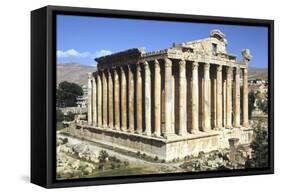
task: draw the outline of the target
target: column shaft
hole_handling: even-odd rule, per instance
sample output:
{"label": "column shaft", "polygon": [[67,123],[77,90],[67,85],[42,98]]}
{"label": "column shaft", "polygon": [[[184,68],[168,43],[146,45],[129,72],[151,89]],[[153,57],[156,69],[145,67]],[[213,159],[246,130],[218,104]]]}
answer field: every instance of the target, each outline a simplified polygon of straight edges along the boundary
{"label": "column shaft", "polygon": [[160,65],[158,61],[156,59],[154,62],[155,67],[154,84],[154,93],[155,91],[154,100],[154,116],[155,130],[154,132],[155,136],[161,136],[161,78]]}
{"label": "column shaft", "polygon": [[234,126],[236,127],[240,127],[240,69],[239,65],[237,65],[235,73],[235,82],[234,95],[235,93],[234,99],[235,97],[234,102]]}
{"label": "column shaft", "polygon": [[145,83],[144,81],[145,87],[145,134],[149,136],[151,135],[151,74],[148,62],[145,61],[144,63],[145,77]]}
{"label": "column shaft", "polygon": [[226,127],[228,128],[232,128],[232,73],[233,75],[232,67],[228,66],[230,67],[227,67],[227,78],[226,82],[227,88],[226,105]]}
{"label": "column shaft", "polygon": [[172,112],[173,102],[172,100],[173,96],[172,91],[172,63],[170,59],[166,58],[165,61],[165,83],[164,81],[165,87],[164,85],[165,95],[164,99],[165,101],[164,105],[165,117],[165,124],[164,137],[168,138],[169,136],[173,134],[172,123]]}
{"label": "column shaft", "polygon": [[244,68],[246,69],[243,69],[243,125],[244,127],[248,127],[248,68]]}
{"label": "column shaft", "polygon": [[127,97],[126,90],[127,92],[126,81],[126,77],[124,67],[122,67],[121,70],[121,119],[122,117],[121,126],[121,130],[126,131],[127,129]]}
{"label": "column shaft", "polygon": [[141,68],[140,64],[137,64],[136,77],[136,99],[136,112],[137,116],[136,123],[137,127],[136,132],[140,134],[142,133],[142,81],[141,72]]}
{"label": "column shaft", "polygon": [[187,117],[186,112],[186,62],[183,60],[182,59],[179,63],[179,84],[178,88],[179,92],[179,111],[179,135],[186,135],[187,133],[187,125],[186,127],[187,122],[186,117]]}
{"label": "column shaft", "polygon": [[108,117],[109,126],[112,130],[114,126],[112,125],[114,124],[113,121],[113,113],[114,109],[113,104],[113,85],[112,76],[110,71],[108,71],[108,112],[109,110]]}
{"label": "column shaft", "polygon": [[102,77],[102,104],[103,110],[102,114],[103,120],[103,126],[105,129],[108,125],[107,118],[107,112],[108,114],[107,107],[107,103],[108,105],[107,99],[108,101],[107,96],[107,83],[106,74],[107,73],[103,72]]}
{"label": "column shaft", "polygon": [[206,63],[205,65],[204,63],[204,87],[203,96],[204,94],[203,101],[203,131],[207,131],[211,129],[211,123],[210,116],[211,112],[210,105],[211,107],[210,89],[210,64]]}
{"label": "column shaft", "polygon": [[128,85],[129,83],[128,90],[129,94],[128,96],[129,111],[128,115],[129,119],[129,130],[130,132],[134,132],[134,114],[135,116],[134,107],[134,75],[131,67],[128,67]]}
{"label": "column shaft", "polygon": [[93,126],[96,126],[97,122],[97,108],[96,104],[97,106],[96,97],[96,84],[95,77],[93,77],[92,82],[92,120]]}
{"label": "column shaft", "polygon": [[198,82],[198,66],[199,66],[198,62],[193,62],[192,67],[192,75],[191,82],[192,102],[192,112],[191,129],[191,133],[197,133],[199,130],[199,99]]}
{"label": "column shaft", "polygon": [[88,76],[88,106],[87,104],[88,112],[88,116],[87,114],[88,120],[88,124],[91,125],[92,125],[92,73],[89,73]]}
{"label": "column shaft", "polygon": [[217,67],[217,76],[216,74],[217,80],[217,89],[216,87],[217,91],[216,96],[217,96],[216,107],[217,110],[216,111],[217,116],[216,117],[216,128],[222,128],[222,103],[223,105],[222,98],[222,90],[223,86],[222,79],[222,67],[223,66],[219,65]]}
{"label": "column shaft", "polygon": [[97,98],[98,109],[97,109],[98,127],[102,127],[102,92],[101,81],[101,77],[98,73],[97,78],[97,96],[98,100]]}
{"label": "column shaft", "polygon": [[119,76],[117,70],[118,69],[114,69],[114,125],[116,130],[120,130],[120,106],[119,97],[120,99],[119,93],[120,95],[119,90]]}

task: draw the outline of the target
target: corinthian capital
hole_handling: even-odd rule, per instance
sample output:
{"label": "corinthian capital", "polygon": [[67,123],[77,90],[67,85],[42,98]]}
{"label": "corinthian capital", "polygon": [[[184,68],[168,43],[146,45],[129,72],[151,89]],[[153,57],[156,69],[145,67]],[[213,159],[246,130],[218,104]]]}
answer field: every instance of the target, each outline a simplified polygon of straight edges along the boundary
{"label": "corinthian capital", "polygon": [[180,68],[185,68],[186,62],[185,60],[180,60],[179,63]]}
{"label": "corinthian capital", "polygon": [[217,68],[217,72],[221,72],[222,70],[222,65],[218,65]]}
{"label": "corinthian capital", "polygon": [[93,76],[92,72],[88,72],[88,79],[91,79]]}
{"label": "corinthian capital", "polygon": [[172,61],[168,58],[167,57],[164,59],[165,67],[171,67],[172,65]]}
{"label": "corinthian capital", "polygon": [[145,62],[143,63],[146,70],[147,69],[149,68],[149,63],[147,61],[143,61]]}
{"label": "corinthian capital", "polygon": [[197,62],[193,62],[192,65],[192,70],[197,70],[199,65],[199,63]]}

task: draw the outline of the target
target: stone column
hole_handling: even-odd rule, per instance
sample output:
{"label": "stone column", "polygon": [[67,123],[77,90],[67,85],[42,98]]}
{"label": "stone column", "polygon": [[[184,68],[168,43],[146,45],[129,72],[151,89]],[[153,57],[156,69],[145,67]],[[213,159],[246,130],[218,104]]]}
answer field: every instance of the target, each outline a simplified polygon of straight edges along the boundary
{"label": "stone column", "polygon": [[119,90],[119,76],[117,70],[118,69],[114,69],[114,125],[116,126],[114,126],[116,130],[120,130],[120,106],[119,97],[120,99],[119,93],[120,95]]}
{"label": "stone column", "polygon": [[243,125],[244,127],[248,127],[248,68],[244,68],[243,71]]}
{"label": "stone column", "polygon": [[232,72],[232,67],[228,66],[230,67],[227,67],[227,77],[226,84],[227,89],[226,93],[227,91],[226,98],[226,128],[232,128],[232,76],[233,70]]}
{"label": "stone column", "polygon": [[160,137],[161,135],[161,78],[160,65],[157,59],[156,61],[155,59],[154,64],[155,71],[154,80],[154,124],[155,122],[154,130],[155,128],[154,134],[155,136]]}
{"label": "stone column", "polygon": [[142,81],[141,72],[141,68],[140,64],[137,64],[136,77],[136,109],[136,116],[137,114],[136,125],[137,127],[136,132],[140,134],[142,133]]}
{"label": "stone column", "polygon": [[96,84],[95,77],[93,77],[92,82],[92,125],[95,126],[97,125],[97,108],[96,104],[97,106],[96,97]]}
{"label": "stone column", "polygon": [[103,127],[106,128],[108,127],[107,118],[107,102],[108,104],[107,99],[107,85],[106,72],[103,72],[102,75],[102,104],[103,110],[102,114],[103,120]]}
{"label": "stone column", "polygon": [[217,101],[216,106],[216,128],[220,128],[221,130],[222,126],[222,90],[223,86],[222,79],[222,65],[218,65],[216,71],[217,69],[217,76],[216,74],[217,80],[217,85],[216,90],[217,88],[216,99],[217,97],[216,103]]}
{"label": "stone column", "polygon": [[191,129],[191,133],[194,134],[194,133],[198,133],[199,129],[199,99],[198,82],[198,66],[199,66],[198,62],[193,62],[192,65],[192,70],[191,85],[192,99],[191,97],[192,104],[191,102],[192,108],[191,106],[192,112]]}
{"label": "stone column", "polygon": [[235,73],[235,82],[234,95],[235,93],[234,99],[235,97],[234,102],[234,127],[240,127],[240,69],[239,65],[237,65]]}
{"label": "stone column", "polygon": [[87,104],[88,112],[88,124],[91,125],[92,125],[92,73],[88,73],[88,106]]}
{"label": "stone column", "polygon": [[145,87],[145,134],[149,136],[151,135],[151,74],[149,64],[146,60],[144,63],[145,77],[145,83],[144,81]]}
{"label": "stone column", "polygon": [[210,89],[210,65],[211,64],[207,63],[205,64],[204,65],[204,80],[203,103],[203,131],[209,131],[211,128],[211,122],[210,118],[211,112],[210,105],[211,107]]}
{"label": "stone column", "polygon": [[113,113],[114,109],[113,104],[113,85],[112,76],[110,71],[108,71],[108,112],[109,110],[108,116],[109,122],[108,120],[109,124],[109,128],[113,129],[114,125],[113,127]]}
{"label": "stone column", "polygon": [[238,156],[239,158],[237,151],[238,153],[237,148],[239,144],[239,138],[230,138],[229,140],[228,138],[229,144],[229,150],[230,150],[229,154],[229,158],[230,162],[235,163],[237,162]]}
{"label": "stone column", "polygon": [[226,127],[226,106],[227,102],[226,100],[227,92],[226,81],[225,76],[226,78],[226,73],[224,73],[223,76],[223,127]]}
{"label": "stone column", "polygon": [[129,130],[130,132],[134,132],[134,114],[135,116],[134,107],[134,75],[131,67],[129,65],[128,67],[128,94],[129,92],[128,97],[129,113],[128,112],[129,122]]}
{"label": "stone column", "polygon": [[164,137],[167,138],[171,135],[173,134],[174,129],[172,129],[172,110],[173,104],[172,97],[173,99],[172,86],[172,62],[170,59],[166,58],[165,59],[164,63],[165,67],[165,78],[164,87],[165,93],[164,100],[165,100],[164,104],[165,120],[165,124]]}
{"label": "stone column", "polygon": [[121,129],[122,131],[126,131],[127,129],[127,97],[126,90],[127,92],[126,81],[126,77],[124,67],[121,67],[121,120],[122,118],[121,123]]}
{"label": "stone column", "polygon": [[178,87],[179,91],[179,135],[186,135],[187,133],[187,125],[186,127],[187,122],[186,117],[187,119],[186,110],[186,62],[183,60],[182,59],[179,63],[179,89]]}
{"label": "stone column", "polygon": [[102,127],[102,93],[101,78],[100,74],[97,74],[97,99],[98,97],[97,102],[97,107],[98,107],[97,109],[98,127]]}

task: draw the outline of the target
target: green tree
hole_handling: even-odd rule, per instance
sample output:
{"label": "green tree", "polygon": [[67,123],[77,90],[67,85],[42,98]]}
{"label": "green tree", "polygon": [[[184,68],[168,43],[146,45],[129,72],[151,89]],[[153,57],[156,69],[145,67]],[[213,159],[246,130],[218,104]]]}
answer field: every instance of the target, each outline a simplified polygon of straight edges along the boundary
{"label": "green tree", "polygon": [[99,153],[98,160],[99,158],[100,163],[104,163],[106,160],[107,157],[108,159],[109,155],[105,150],[101,150]]}
{"label": "green tree", "polygon": [[253,158],[254,166],[257,168],[267,167],[268,165],[268,133],[267,129],[263,129],[260,124],[258,124],[254,134],[254,139],[252,142],[250,146],[253,150]]}
{"label": "green tree", "polygon": [[57,122],[62,122],[64,119],[64,115],[62,111],[60,110],[56,110],[56,118]]}
{"label": "green tree", "polygon": [[83,95],[83,91],[82,87],[75,83],[71,83],[66,81],[62,82],[61,82],[58,87],[56,92],[57,104],[58,107],[69,107],[76,106],[77,98],[78,96],[82,96]]}
{"label": "green tree", "polygon": [[255,94],[252,90],[248,95],[248,109],[249,111],[248,112],[250,120],[252,117],[252,112],[254,109],[255,98]]}
{"label": "green tree", "polygon": [[73,121],[75,118],[75,113],[69,112],[68,111],[67,115],[64,116],[64,120],[67,121]]}
{"label": "green tree", "polygon": [[268,113],[268,104],[267,100],[263,100],[262,102],[262,100],[258,100],[257,104],[260,110],[262,110],[264,113]]}

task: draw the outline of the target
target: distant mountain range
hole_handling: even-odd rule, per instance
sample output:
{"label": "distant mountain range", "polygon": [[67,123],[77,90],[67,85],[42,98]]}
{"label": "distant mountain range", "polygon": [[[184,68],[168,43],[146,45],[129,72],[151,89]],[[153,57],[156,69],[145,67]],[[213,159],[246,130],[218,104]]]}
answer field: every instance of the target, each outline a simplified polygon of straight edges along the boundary
{"label": "distant mountain range", "polygon": [[92,66],[74,63],[66,63],[64,64],[58,64],[57,67],[57,84],[58,84],[63,81],[73,82],[78,84],[81,85],[87,84],[88,75],[88,71],[89,72],[96,70],[96,68]]}
{"label": "distant mountain range", "polygon": [[[95,71],[97,67],[75,63],[66,63],[64,64],[58,64],[57,67],[57,82],[58,84],[63,81],[73,82],[78,84],[81,85],[87,84],[87,77],[88,72]],[[267,68],[263,68],[249,67],[249,79],[267,79],[268,77],[268,70]]]}
{"label": "distant mountain range", "polygon": [[268,68],[261,68],[251,67],[250,65],[249,70],[249,75],[248,77],[250,80],[255,79],[263,79],[267,80],[268,78]]}

